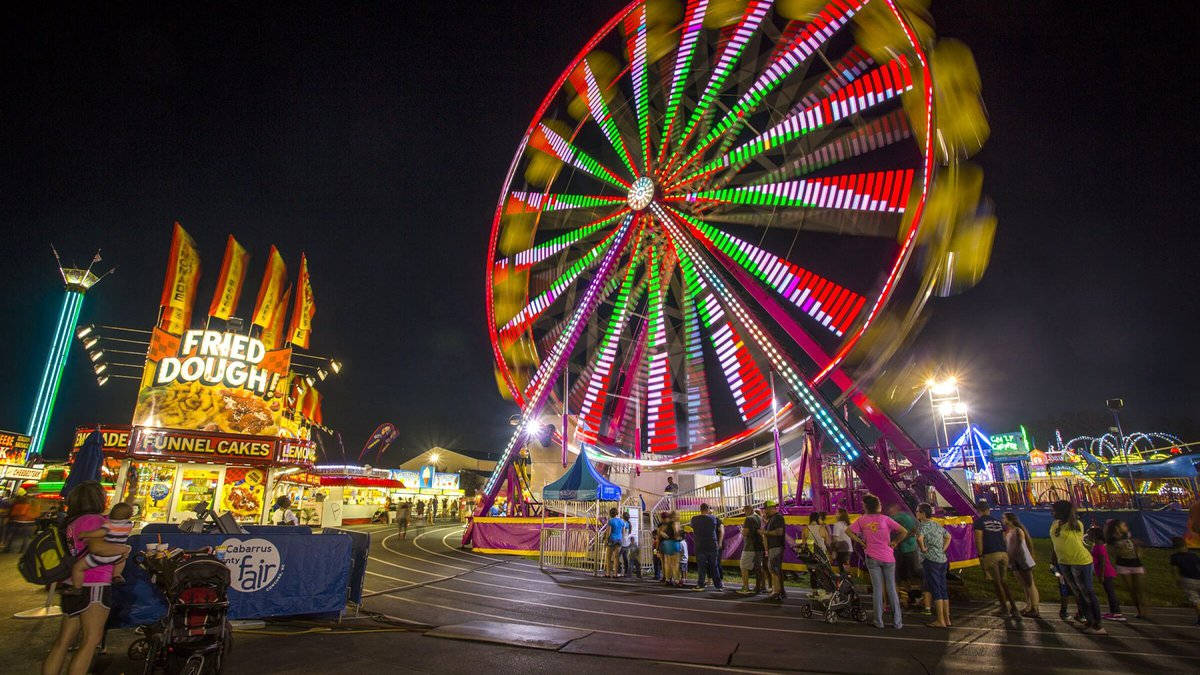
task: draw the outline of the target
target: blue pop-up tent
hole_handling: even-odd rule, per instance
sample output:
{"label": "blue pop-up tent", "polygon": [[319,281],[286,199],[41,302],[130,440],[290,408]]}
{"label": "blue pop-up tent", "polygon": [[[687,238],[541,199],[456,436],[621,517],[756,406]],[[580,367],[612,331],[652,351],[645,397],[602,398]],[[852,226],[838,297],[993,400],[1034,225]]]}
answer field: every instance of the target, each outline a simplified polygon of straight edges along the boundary
{"label": "blue pop-up tent", "polygon": [[587,501],[619,501],[621,497],[621,488],[606,479],[598,473],[587,457],[586,452],[581,451],[573,464],[564,475],[543,489],[542,500]]}

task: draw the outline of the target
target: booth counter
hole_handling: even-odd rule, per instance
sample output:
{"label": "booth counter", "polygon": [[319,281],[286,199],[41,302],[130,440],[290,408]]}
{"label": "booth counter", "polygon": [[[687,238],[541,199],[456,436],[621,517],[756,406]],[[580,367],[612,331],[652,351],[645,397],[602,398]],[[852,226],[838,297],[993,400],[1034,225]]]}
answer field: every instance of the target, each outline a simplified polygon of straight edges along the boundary
{"label": "booth counter", "polygon": [[[265,523],[269,513],[269,499],[281,477],[312,466],[316,453],[312,441],[279,437],[265,437],[146,427],[110,426],[100,428],[105,461],[118,463],[115,495],[130,495],[137,523],[161,522],[177,523],[194,516],[193,507],[202,501],[221,512],[230,511],[240,523]],[[74,450],[78,450],[95,427],[77,427]]]}

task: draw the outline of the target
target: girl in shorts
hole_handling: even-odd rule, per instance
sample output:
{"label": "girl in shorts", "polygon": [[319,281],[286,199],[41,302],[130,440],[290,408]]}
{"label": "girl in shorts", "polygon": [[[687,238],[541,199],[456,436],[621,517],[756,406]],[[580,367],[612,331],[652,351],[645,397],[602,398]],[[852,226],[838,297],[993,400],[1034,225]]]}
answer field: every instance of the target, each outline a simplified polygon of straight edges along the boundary
{"label": "girl in shorts", "polygon": [[1116,519],[1106,521],[1105,530],[1106,549],[1118,575],[1129,589],[1138,612],[1135,618],[1142,619],[1148,618],[1143,589],[1145,569],[1140,558],[1138,548],[1132,537],[1127,523]]}
{"label": "girl in shorts", "polygon": [[1026,528],[1013,512],[1005,512],[1004,517],[1006,528],[1004,535],[1010,565],[1021,581],[1028,606],[1020,615],[1027,618],[1039,618],[1039,594],[1034,578],[1034,568],[1036,564],[1032,553],[1033,547],[1031,538]]}
{"label": "girl in shorts", "polygon": [[839,507],[834,524],[832,526],[831,541],[833,549],[833,562],[838,568],[840,574],[846,574],[846,567],[849,563],[852,550],[852,542],[847,532],[850,526],[850,521],[847,510]]}
{"label": "girl in shorts", "polygon": [[[62,599],[62,620],[59,633],[42,667],[42,675],[59,675],[69,648],[79,638],[76,652],[71,660],[68,672],[72,675],[82,675],[90,669],[92,659],[101,640],[112,603],[111,589],[113,566],[109,564],[89,568],[83,573],[83,593],[63,594]],[[70,546],[77,555],[103,548],[105,517],[105,492],[98,482],[90,481],[78,485],[68,493],[65,499],[68,518],[66,533]]]}

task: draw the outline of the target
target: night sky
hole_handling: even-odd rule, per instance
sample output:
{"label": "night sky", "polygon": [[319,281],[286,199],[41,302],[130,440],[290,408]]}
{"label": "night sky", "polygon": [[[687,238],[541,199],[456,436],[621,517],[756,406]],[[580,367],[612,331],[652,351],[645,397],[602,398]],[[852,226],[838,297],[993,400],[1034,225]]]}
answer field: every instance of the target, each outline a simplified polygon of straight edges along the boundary
{"label": "night sky", "polygon": [[[302,251],[308,254],[317,304],[312,350],[341,357],[347,370],[324,387],[326,423],[341,430],[351,454],[380,421],[396,422],[403,434],[388,456],[392,462],[436,444],[483,452],[504,443],[513,407],[495,391],[484,316],[483,269],[492,210],[515,145],[546,90],[582,44],[621,2],[472,2],[268,6],[264,3],[161,5],[3,10],[4,103],[0,107],[0,217],[7,270],[0,282],[0,314],[6,338],[0,357],[0,428],[24,430],[62,294],[49,245],[85,265],[96,247],[118,271],[91,292],[80,321],[148,328],[155,319],[173,220],[179,220],[197,240],[204,263],[197,315],[210,299],[226,234],[233,233],[253,254],[241,314],[248,314],[269,245],[279,245],[293,278]],[[961,372],[980,423],[996,431],[1074,411],[1102,411],[1105,397],[1124,396],[1126,430],[1170,424],[1195,430],[1200,411],[1200,371],[1193,354],[1198,328],[1196,218],[1195,4],[1107,4],[963,1],[933,3],[938,33],[967,41],[978,60],[993,134],[978,161],[1000,222],[990,269],[978,288],[931,305],[932,317],[913,352]],[[77,344],[71,355],[46,452],[61,454],[76,423],[129,423],[134,383],[115,380],[99,389]]]}

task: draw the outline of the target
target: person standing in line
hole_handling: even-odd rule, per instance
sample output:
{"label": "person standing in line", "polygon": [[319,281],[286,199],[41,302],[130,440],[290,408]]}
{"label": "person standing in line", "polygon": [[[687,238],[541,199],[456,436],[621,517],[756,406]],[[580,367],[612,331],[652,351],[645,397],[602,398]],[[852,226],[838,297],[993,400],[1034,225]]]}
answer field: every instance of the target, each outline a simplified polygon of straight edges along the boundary
{"label": "person standing in line", "polygon": [[[638,565],[636,553],[633,553],[634,540],[633,529],[629,512],[625,510],[620,517],[625,521],[626,527],[622,537],[620,558],[623,566],[623,570],[618,570],[626,577],[632,577],[631,556],[633,560],[633,564]],[[639,564],[638,575],[640,578],[640,566]]]}
{"label": "person standing in line", "polygon": [[601,528],[601,533],[608,532],[605,539],[606,545],[605,578],[614,578],[618,576],[620,555],[624,536],[627,531],[628,523],[618,516],[618,510],[610,507],[608,522]]}
{"label": "person standing in line", "polygon": [[431,500],[430,505],[430,516],[429,520],[431,524],[436,519],[438,510],[438,501],[436,497]]}
{"label": "person standing in line", "polygon": [[412,503],[406,500],[397,507],[397,522],[399,538],[402,542],[406,537],[412,507]]}
{"label": "person standing in line", "polygon": [[[921,590],[922,576],[921,564],[922,558],[916,541],[915,532],[917,525],[917,519],[898,504],[891,504],[887,510],[887,515],[897,522],[909,532],[908,536],[899,542],[895,549],[897,561],[897,585],[905,587],[909,608],[922,601],[923,595]],[[926,613],[931,613],[931,608],[925,607]]]}
{"label": "person standing in line", "polygon": [[724,588],[720,567],[720,554],[723,544],[724,530],[722,521],[712,514],[710,505],[703,502],[700,506],[700,513],[692,518],[690,522],[693,534],[698,574],[697,583],[693,590],[700,591],[705,590],[707,578],[711,578],[715,589],[722,592]]}
{"label": "person standing in line", "polygon": [[1117,575],[1116,571],[1109,558],[1105,542],[1103,529],[1099,526],[1093,526],[1088,529],[1084,539],[1084,545],[1088,547],[1094,562],[1094,575],[1100,579],[1106,595],[1109,611],[1102,614],[1102,619],[1125,622],[1126,618],[1122,614],[1115,586]]}
{"label": "person standing in line", "polygon": [[995,615],[1003,617],[1011,617],[1017,620],[1021,618],[1014,597],[1005,584],[1004,574],[1009,565],[1003,522],[991,515],[991,505],[985,500],[979,500],[976,505],[977,515],[974,519],[973,526],[977,555],[985,576],[991,580],[994,592],[999,603],[999,609]]}
{"label": "person standing in line", "polygon": [[679,587],[683,585],[680,576],[680,558],[683,542],[683,533],[682,528],[677,521],[677,516],[674,511],[665,513],[664,519],[659,528],[660,549],[662,554],[662,561],[664,581],[667,585]]}
{"label": "person standing in line", "polygon": [[917,517],[916,540],[923,559],[921,568],[924,578],[925,602],[932,610],[935,619],[926,625],[930,627],[949,627],[953,624],[950,619],[947,577],[949,564],[946,553],[951,543],[951,537],[942,525],[932,519],[933,511],[931,504],[923,503],[917,506]]}
{"label": "person standing in line", "polygon": [[1189,516],[1184,531],[1183,538],[1188,549],[1199,554],[1200,554],[1200,498],[1194,502],[1189,511]]}
{"label": "person standing in line", "polygon": [[[755,513],[752,505],[746,504],[743,510],[744,518],[741,530],[743,546],[740,561],[740,568],[742,579],[742,587],[738,590],[739,594],[746,595],[762,593],[765,587],[764,578],[765,567],[763,542],[761,533],[762,527],[762,519]],[[755,589],[751,591],[749,585],[749,578],[752,573],[755,577]]]}
{"label": "person standing in line", "polygon": [[[824,514],[818,511],[814,511],[809,514],[809,523],[805,526],[804,540],[810,543],[814,556],[819,555],[829,561],[830,537],[829,532],[824,523]],[[817,580],[817,573],[814,567],[808,569],[810,581],[810,588],[814,596],[819,598],[822,593]]]}
{"label": "person standing in line", "polygon": [[765,542],[767,569],[771,581],[772,591],[765,599],[778,602],[786,599],[786,593],[783,582],[783,553],[785,542],[786,523],[783,515],[779,512],[777,503],[772,500],[767,500],[764,505],[766,520],[762,532]]}
{"label": "person standing in line", "polygon": [[885,587],[893,610],[893,625],[897,630],[903,627],[902,609],[896,588],[894,550],[899,541],[908,535],[907,530],[893,519],[881,513],[879,500],[875,495],[866,494],[862,499],[866,514],[855,520],[847,532],[864,547],[867,558],[866,564],[871,580],[875,614],[875,626],[880,629],[884,628],[883,617],[883,606]]}
{"label": "person standing in line", "polygon": [[1004,519],[1007,526],[1005,533],[1006,550],[1012,568],[1020,579],[1028,607],[1021,612],[1021,616],[1036,619],[1040,617],[1039,610],[1040,597],[1034,578],[1034,569],[1036,563],[1032,553],[1033,545],[1030,535],[1014,512],[1004,512]]}
{"label": "person standing in line", "polygon": [[839,508],[832,528],[831,541],[835,557],[833,561],[838,568],[840,574],[846,575],[846,566],[848,565],[853,548],[852,542],[847,533],[850,523],[848,512],[843,508]]}
{"label": "person standing in line", "polygon": [[1175,568],[1178,582],[1187,602],[1197,613],[1197,625],[1200,626],[1200,556],[1188,549],[1186,541],[1183,537],[1176,537],[1171,540],[1174,551],[1169,558],[1169,564]]}
{"label": "person standing in line", "polygon": [[[689,549],[685,534],[680,543],[680,552],[679,571],[680,587],[686,585],[688,578]],[[681,533],[685,533],[685,528],[680,521],[676,512],[675,521]]]}
{"label": "person standing in line", "polygon": [[[85,570],[82,584],[83,592],[64,594],[61,599],[62,617],[59,633],[41,667],[41,675],[58,675],[73,643],[77,649],[68,667],[68,675],[83,675],[89,671],[91,663],[104,634],[104,628],[112,606],[112,583],[113,565],[105,564]],[[99,552],[104,540],[105,506],[106,495],[99,482],[89,481],[73,487],[65,498],[68,520],[66,535],[71,551],[80,555]]]}
{"label": "person standing in line", "polygon": [[1111,518],[1105,524],[1105,539],[1109,556],[1113,562],[1115,570],[1129,590],[1137,610],[1136,619],[1149,619],[1143,588],[1145,569],[1141,561],[1137,545],[1132,537],[1127,522]]}
{"label": "person standing in line", "polygon": [[1083,542],[1083,529],[1078,519],[1074,504],[1066,500],[1059,500],[1052,505],[1052,513],[1054,520],[1050,528],[1050,536],[1057,562],[1078,601],[1081,614],[1086,622],[1084,632],[1091,634],[1108,634],[1102,626],[1102,619],[1098,601],[1093,586],[1093,559]]}
{"label": "person standing in line", "polygon": [[664,581],[663,564],[664,557],[662,543],[663,543],[662,532],[662,527],[667,518],[667,512],[660,512],[654,516],[652,535],[653,569],[653,576],[655,581]]}

